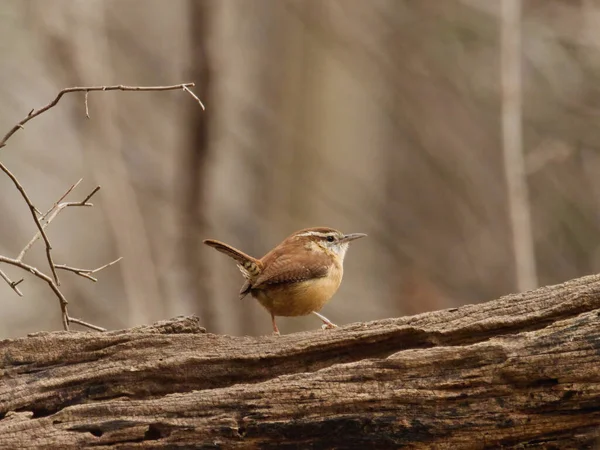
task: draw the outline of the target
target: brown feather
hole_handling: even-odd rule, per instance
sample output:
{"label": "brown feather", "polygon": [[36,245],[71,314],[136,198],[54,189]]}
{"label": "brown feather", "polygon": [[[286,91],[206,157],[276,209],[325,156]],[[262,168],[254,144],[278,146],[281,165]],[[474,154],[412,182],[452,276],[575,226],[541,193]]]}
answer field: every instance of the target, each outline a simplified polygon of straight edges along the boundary
{"label": "brown feather", "polygon": [[325,254],[319,251],[315,251],[314,245],[306,245],[306,242],[295,238],[288,238],[280,245],[275,248],[261,259],[264,269],[252,283],[252,289],[259,289],[263,286],[268,285],[299,282],[311,279],[323,277],[327,275],[330,264],[330,258]]}
{"label": "brown feather", "polygon": [[219,241],[210,239],[208,239],[203,241],[203,243],[225,254],[233,259],[238,263],[238,267],[246,279],[250,280],[257,277],[260,273],[262,269],[262,262],[234,248],[229,245]]}

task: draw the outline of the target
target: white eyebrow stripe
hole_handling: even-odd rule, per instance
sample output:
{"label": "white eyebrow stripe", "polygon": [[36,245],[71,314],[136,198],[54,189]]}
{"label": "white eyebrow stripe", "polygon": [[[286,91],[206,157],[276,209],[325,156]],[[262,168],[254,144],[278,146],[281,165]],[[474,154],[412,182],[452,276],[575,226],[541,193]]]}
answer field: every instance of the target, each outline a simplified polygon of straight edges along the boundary
{"label": "white eyebrow stripe", "polygon": [[326,237],[334,235],[335,237],[336,233],[334,232],[328,232],[326,233],[313,231],[309,231],[301,234],[296,235],[299,236],[309,236]]}

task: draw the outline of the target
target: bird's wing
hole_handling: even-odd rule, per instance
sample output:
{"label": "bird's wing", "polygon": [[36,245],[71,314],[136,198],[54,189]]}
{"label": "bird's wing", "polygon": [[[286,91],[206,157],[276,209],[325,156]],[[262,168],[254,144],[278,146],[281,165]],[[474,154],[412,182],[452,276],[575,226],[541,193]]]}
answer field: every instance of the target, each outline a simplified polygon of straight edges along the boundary
{"label": "bird's wing", "polygon": [[323,277],[327,275],[330,264],[330,259],[327,255],[310,252],[310,256],[303,252],[275,252],[272,254],[268,254],[263,261],[263,270],[253,282],[251,288],[254,289],[259,289],[264,286],[283,283],[291,283],[304,281],[310,279]]}

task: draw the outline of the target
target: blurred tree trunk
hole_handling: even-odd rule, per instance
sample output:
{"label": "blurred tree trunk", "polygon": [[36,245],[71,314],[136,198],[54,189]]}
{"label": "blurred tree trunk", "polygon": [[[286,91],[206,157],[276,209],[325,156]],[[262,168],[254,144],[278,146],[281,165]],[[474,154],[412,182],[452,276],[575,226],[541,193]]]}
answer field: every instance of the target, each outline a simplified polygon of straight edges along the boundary
{"label": "blurred tree trunk", "polygon": [[522,84],[521,63],[522,59],[521,30],[521,0],[502,0],[501,49],[502,107],[503,150],[509,214],[511,229],[517,287],[520,291],[537,288],[538,284],[533,230],[532,226],[527,174],[524,155],[522,125]]}
{"label": "blurred tree trunk", "polygon": [[208,195],[206,191],[209,168],[208,160],[210,145],[210,120],[218,106],[212,103],[212,61],[208,46],[212,35],[214,16],[214,9],[211,0],[191,0],[189,4],[190,14],[190,38],[192,59],[190,79],[196,84],[196,91],[208,108],[205,112],[192,103],[188,106],[189,116],[189,143],[183,151],[179,162],[175,201],[179,205],[177,250],[173,256],[171,271],[174,283],[180,284],[178,290],[182,293],[179,298],[180,308],[170,308],[169,316],[177,315],[181,311],[198,311],[200,316],[205,323],[216,323],[218,314],[214,303],[215,297],[210,291],[208,263],[202,249],[202,241],[207,231],[206,209]]}
{"label": "blurred tree trunk", "polygon": [[197,318],[183,318],[133,329],[107,333],[41,333],[25,338],[0,342],[0,360],[4,362],[0,379],[0,448],[70,448],[101,445],[110,448],[158,447],[184,445],[231,448],[300,447],[337,448],[522,448],[526,445],[547,448],[591,448],[600,439],[600,336],[600,276],[591,276],[481,304],[377,322],[353,324],[336,330],[257,338],[239,338],[206,334]]}

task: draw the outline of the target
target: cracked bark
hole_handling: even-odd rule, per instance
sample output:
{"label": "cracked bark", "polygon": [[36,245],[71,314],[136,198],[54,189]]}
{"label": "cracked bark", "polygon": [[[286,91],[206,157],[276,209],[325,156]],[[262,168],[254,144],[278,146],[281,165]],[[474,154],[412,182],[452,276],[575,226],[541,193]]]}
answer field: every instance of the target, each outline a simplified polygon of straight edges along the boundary
{"label": "cracked bark", "polygon": [[600,276],[590,276],[489,302],[395,319],[349,325],[336,330],[254,338],[207,334],[194,316],[131,329],[105,333],[65,332],[39,333],[24,338],[0,341],[0,448],[81,448],[86,446],[117,448],[187,445],[199,448],[462,448],[506,447],[559,448],[597,448],[600,436]]}

